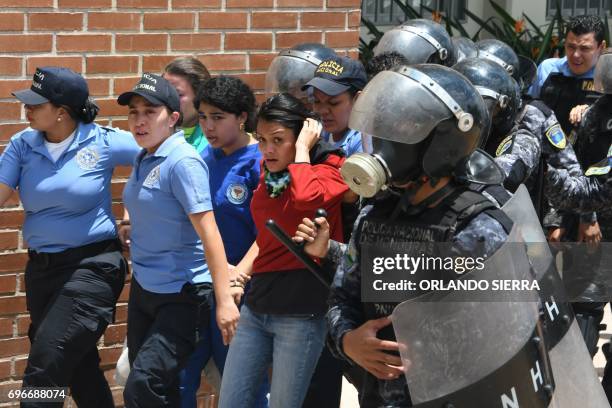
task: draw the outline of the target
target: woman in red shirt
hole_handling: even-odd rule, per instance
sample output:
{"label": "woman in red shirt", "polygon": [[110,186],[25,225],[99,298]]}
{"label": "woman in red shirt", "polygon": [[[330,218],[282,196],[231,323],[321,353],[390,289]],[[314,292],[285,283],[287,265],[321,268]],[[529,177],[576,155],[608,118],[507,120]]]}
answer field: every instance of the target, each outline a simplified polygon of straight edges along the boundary
{"label": "woman in red shirt", "polygon": [[270,407],[300,407],[324,343],[328,289],[265,228],[265,222],[272,217],[285,232],[293,232],[303,219],[312,217],[318,208],[327,210],[334,239],[342,240],[341,201],[348,188],[342,179],[339,170],[344,161],[343,152],[328,145],[318,142],[322,126],[298,99],[286,94],[270,97],[259,110],[256,137],[263,156],[261,179],[251,201],[251,210],[258,233],[255,244],[236,269],[252,275],[251,286],[241,313],[241,320],[229,350],[222,383],[219,407],[248,407],[252,405],[259,385],[272,363]]}

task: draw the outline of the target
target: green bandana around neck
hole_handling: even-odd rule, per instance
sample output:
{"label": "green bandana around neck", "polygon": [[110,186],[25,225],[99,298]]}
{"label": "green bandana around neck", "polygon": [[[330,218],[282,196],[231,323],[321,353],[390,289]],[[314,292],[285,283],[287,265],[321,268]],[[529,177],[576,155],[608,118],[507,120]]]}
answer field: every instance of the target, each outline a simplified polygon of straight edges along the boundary
{"label": "green bandana around neck", "polygon": [[286,190],[289,185],[291,180],[289,171],[286,169],[282,171],[278,172],[270,172],[264,164],[264,180],[266,187],[268,195],[272,198],[278,197]]}

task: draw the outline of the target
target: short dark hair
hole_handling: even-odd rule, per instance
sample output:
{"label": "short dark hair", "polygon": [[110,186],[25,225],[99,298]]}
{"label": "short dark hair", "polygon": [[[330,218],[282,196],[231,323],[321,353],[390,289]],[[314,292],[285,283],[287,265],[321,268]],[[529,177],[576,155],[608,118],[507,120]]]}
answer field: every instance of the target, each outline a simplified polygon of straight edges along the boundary
{"label": "short dark hair", "polygon": [[255,97],[249,86],[237,77],[219,76],[205,81],[197,90],[194,100],[194,107],[198,110],[201,103],[205,103],[216,107],[225,112],[231,113],[238,116],[245,112],[247,113],[247,119],[245,123],[245,130],[251,132],[254,128],[254,120],[256,105]]}
{"label": "short dark hair", "polygon": [[601,44],[604,39],[605,33],[605,27],[603,21],[598,16],[592,15],[583,15],[570,18],[569,22],[567,24],[566,37],[569,32],[571,32],[578,36],[590,33],[594,33],[595,39],[598,45]]}
{"label": "short dark hair", "polygon": [[189,83],[194,92],[195,93],[199,87],[204,81],[208,80],[211,76],[209,72],[203,63],[194,57],[180,57],[170,62],[164,69],[164,73],[180,76],[184,77]]}
{"label": "short dark hair", "polygon": [[297,139],[298,136],[302,129],[304,121],[308,118],[313,118],[318,119],[318,116],[307,108],[301,101],[290,94],[286,93],[281,93],[268,98],[262,105],[257,116],[257,120],[261,120],[278,123],[287,128],[291,129]]}
{"label": "short dark hair", "polygon": [[369,80],[379,73],[386,70],[391,70],[397,66],[406,65],[410,65],[410,62],[401,54],[392,50],[391,52],[385,52],[375,56],[367,63],[366,70]]}

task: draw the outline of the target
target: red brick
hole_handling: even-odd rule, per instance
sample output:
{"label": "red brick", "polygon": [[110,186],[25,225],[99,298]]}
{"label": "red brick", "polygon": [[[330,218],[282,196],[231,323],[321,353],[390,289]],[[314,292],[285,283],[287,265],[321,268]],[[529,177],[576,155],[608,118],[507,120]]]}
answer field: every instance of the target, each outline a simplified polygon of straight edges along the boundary
{"label": "red brick", "polygon": [[246,70],[246,55],[242,54],[207,54],[198,56],[198,59],[211,71],[242,71]]}
{"label": "red brick", "polygon": [[13,323],[14,319],[10,318],[1,318],[0,321],[0,337],[12,337],[13,335]]}
{"label": "red brick", "polygon": [[88,15],[88,30],[103,30],[107,31],[122,30],[138,30],[140,27],[140,13],[134,13],[122,12],[118,13],[110,12],[90,12]]}
{"label": "red brick", "polygon": [[11,94],[12,92],[23,89],[30,88],[31,84],[31,80],[0,80],[0,98],[14,98]]}
{"label": "red brick", "polygon": [[270,50],[272,46],[272,33],[226,33],[225,40],[225,49],[230,50],[255,49]]}
{"label": "red brick", "polygon": [[167,34],[117,34],[115,41],[115,47],[117,52],[134,51],[167,51]]}
{"label": "red brick", "polygon": [[28,31],[35,31],[42,30],[51,31],[77,31],[83,29],[83,13],[62,13],[56,12],[54,13],[33,13],[28,15]]}
{"label": "red brick", "polygon": [[249,54],[249,64],[250,70],[267,70],[269,66],[272,61],[277,55],[277,53],[267,53],[263,54]]}
{"label": "red brick", "polygon": [[109,87],[110,80],[106,78],[87,78],[90,95],[95,96],[109,96],[110,85]]}
{"label": "red brick", "polygon": [[112,203],[111,209],[113,214],[115,218],[119,218],[120,219],[123,215],[124,211],[124,207],[122,203]]}
{"label": "red brick", "polygon": [[100,367],[104,369],[109,368],[116,366],[117,361],[122,351],[122,345],[117,345],[117,346],[106,348],[100,348],[99,351],[101,361],[100,362]]}
{"label": "red brick", "polygon": [[131,166],[115,166],[113,174],[113,178],[127,178],[131,175],[132,168]]}
{"label": "red brick", "polygon": [[127,328],[127,324],[118,324],[114,325],[109,325],[104,334],[104,345],[118,344],[117,343],[123,344],[124,340],[126,336]]}
{"label": "red brick", "polygon": [[119,297],[118,302],[127,302],[129,297],[130,287],[131,284],[127,283],[126,283],[122,290],[122,291]]}
{"label": "red brick", "polygon": [[2,13],[0,16],[0,31],[24,31],[24,13]]}
{"label": "red brick", "polygon": [[[13,250],[17,249],[18,243],[18,231],[0,231],[0,250]],[[2,284],[0,282],[0,289],[2,288]]]}
{"label": "red brick", "polygon": [[324,0],[277,0],[277,7],[302,7],[300,8],[311,7],[322,8]]}
{"label": "red brick", "polygon": [[168,0],[117,0],[117,8],[167,8]]}
{"label": "red brick", "polygon": [[173,9],[188,8],[200,9],[201,8],[221,8],[221,0],[173,0],[172,5]]}
{"label": "red brick", "polygon": [[19,336],[26,335],[28,331],[29,327],[31,323],[31,320],[29,315],[23,315],[25,316],[20,316],[16,318],[17,324],[17,331]]}
{"label": "red brick", "polygon": [[57,52],[86,52],[105,51],[110,52],[112,39],[111,35],[101,35],[97,34],[91,35],[92,34],[86,35],[81,34],[77,35],[57,35],[56,42]]}
{"label": "red brick", "polygon": [[4,381],[10,378],[11,374],[11,367],[12,363],[9,359],[4,361],[0,361],[0,381]]}
{"label": "red brick", "polygon": [[104,73],[136,73],[138,70],[138,57],[134,56],[90,56],[86,58],[87,74]]}
{"label": "red brick", "polygon": [[343,31],[341,32],[326,32],[326,38],[325,45],[332,48],[339,47],[357,47],[359,43],[359,31]]}
{"label": "red brick", "polygon": [[88,9],[95,8],[99,9],[104,8],[110,8],[112,5],[112,0],[89,0],[85,1],[79,0],[59,0],[58,4],[59,8],[86,8]]}
{"label": "red brick", "polygon": [[[115,181],[111,183],[111,196],[113,200],[121,200],[124,187],[125,187],[126,182],[125,180],[121,181],[119,181],[115,180]],[[125,115],[128,112],[125,112],[125,107],[122,107],[124,110],[123,114]]]}
{"label": "red brick", "polygon": [[318,32],[282,32],[276,33],[276,49],[283,49],[290,48],[298,44],[306,42],[313,42],[318,43],[322,42],[322,34],[319,30]]}
{"label": "red brick", "polygon": [[195,19],[195,13],[144,13],[144,30],[167,30],[190,29],[194,29]]}
{"label": "red brick", "polygon": [[247,28],[247,13],[241,12],[218,12],[209,11],[199,13],[199,29],[232,29]]}
{"label": "red brick", "polygon": [[125,304],[118,304],[116,307],[115,315],[115,319],[116,323],[120,323],[127,322],[127,305]]}
{"label": "red brick", "polygon": [[21,104],[17,102],[0,102],[0,120],[4,119],[11,120],[16,120],[20,119]]}
{"label": "red brick", "polygon": [[[149,72],[158,73],[162,71],[167,64],[179,56],[175,55],[154,55],[152,56],[143,56],[143,72]],[[131,88],[135,83],[135,82],[128,86]]]}
{"label": "red brick", "polygon": [[178,51],[195,50],[193,51],[210,50],[218,50],[220,47],[220,34],[216,33],[200,33],[198,34],[171,34],[171,49]]}
{"label": "red brick", "polygon": [[351,28],[359,28],[361,23],[361,11],[359,10],[353,10],[355,11],[350,11],[348,15],[348,27]]}
{"label": "red brick", "polygon": [[345,24],[346,14],[342,12],[306,12],[302,13],[301,20],[301,28],[344,28]]}
{"label": "red brick", "polygon": [[347,7],[360,8],[361,6],[361,0],[327,0],[327,7]]}
{"label": "red brick", "polygon": [[18,57],[0,57],[0,75],[7,76],[20,76],[22,68],[22,58]]}
{"label": "red brick", "polygon": [[265,73],[245,73],[238,76],[254,90],[262,90],[265,86]]}
{"label": "red brick", "polygon": [[9,198],[4,204],[4,208],[19,206],[20,202],[18,193],[16,192],[18,191],[14,191]]}
{"label": "red brick", "polygon": [[27,75],[33,75],[37,67],[48,66],[61,66],[69,68],[76,72],[82,72],[82,57],[74,56],[51,56],[47,57],[30,57],[27,59],[26,70]]}
{"label": "red brick", "polygon": [[20,8],[49,8],[53,7],[53,0],[2,0],[0,3],[0,7],[7,8],[15,7]]}
{"label": "red brick", "polygon": [[293,28],[297,27],[298,13],[290,12],[253,12],[251,19],[251,28]]}
{"label": "red brick", "polygon": [[113,91],[113,95],[118,95],[133,88],[140,78],[136,76],[132,76],[130,77],[120,77],[114,78]]}
{"label": "red brick", "polygon": [[19,379],[23,378],[23,376],[25,369],[27,365],[27,358],[18,358],[20,359],[16,359],[14,364],[15,366],[15,379]]}
{"label": "red brick", "polygon": [[8,395],[9,391],[13,390],[14,391],[20,389],[22,385],[20,380],[19,382],[8,382],[0,384],[0,403],[5,403],[9,402],[12,403],[11,407],[17,407],[18,403],[16,402],[14,397],[9,399]]}
{"label": "red brick", "polygon": [[0,275],[0,294],[7,295],[9,294],[12,295],[16,293],[17,283],[17,275]]}
{"label": "red brick", "polygon": [[24,212],[21,210],[6,210],[0,212],[0,228],[16,228],[21,227],[24,221]]}
{"label": "red brick", "polygon": [[19,52],[50,52],[52,48],[52,35],[48,34],[38,34],[20,35],[6,34],[4,35],[0,35],[0,48],[4,53]]}
{"label": "red brick", "polygon": [[10,339],[0,340],[0,358],[5,357],[9,357],[17,355],[27,354],[29,350],[30,343],[28,337],[19,337]]}
{"label": "red brick", "polygon": [[[0,255],[0,272],[6,273],[7,272],[16,272],[24,270],[27,259],[27,253],[13,253],[9,254]],[[1,307],[0,309],[0,313],[2,313]]]}
{"label": "red brick", "polygon": [[[112,127],[115,127],[124,130],[129,131],[128,121],[125,119],[114,119],[113,117],[112,122]],[[121,215],[122,214],[117,215],[120,217]]]}
{"label": "red brick", "polygon": [[100,115],[105,116],[127,116],[127,108],[118,104],[115,98],[111,99],[97,99],[96,102],[100,108]]}
{"label": "red brick", "polygon": [[[16,289],[20,292],[25,292],[25,273],[21,273],[17,275],[18,285],[18,289]],[[24,240],[24,245],[26,245],[26,243]]]}
{"label": "red brick", "polygon": [[273,7],[273,0],[227,0],[226,8],[246,8],[267,7]]}

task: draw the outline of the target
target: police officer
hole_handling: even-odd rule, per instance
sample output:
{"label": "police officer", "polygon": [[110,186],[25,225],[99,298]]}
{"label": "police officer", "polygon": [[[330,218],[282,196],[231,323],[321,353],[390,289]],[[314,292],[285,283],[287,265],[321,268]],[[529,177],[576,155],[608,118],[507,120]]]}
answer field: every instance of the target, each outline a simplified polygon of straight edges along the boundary
{"label": "police officer", "polygon": [[598,95],[593,91],[593,75],[595,66],[599,57],[606,46],[604,36],[605,26],[598,16],[578,16],[570,19],[568,23],[564,46],[566,56],[562,58],[551,58],[544,61],[538,66],[536,82],[530,87],[529,94],[534,98],[539,98],[554,111],[565,133],[569,134],[572,129],[569,119],[569,113],[574,106],[585,104],[592,104]]}
{"label": "police officer", "polygon": [[[356,227],[332,285],[331,308],[328,313],[329,329],[337,353],[368,370],[361,392],[361,406],[410,406],[411,402],[403,372],[402,362],[396,353],[398,349],[388,317],[396,303],[361,303],[361,279],[373,271],[366,258],[391,245],[403,245],[403,241],[452,242],[460,253],[492,254],[505,240],[512,223],[494,204],[481,194],[470,190],[467,173],[459,170],[487,134],[490,121],[482,99],[474,87],[456,71],[438,65],[424,64],[382,72],[371,81],[358,101],[351,117],[351,125],[372,137],[373,150],[368,153],[357,154],[348,159],[342,170],[343,176],[353,190],[363,196],[373,197],[383,189],[391,191],[363,209],[356,223]],[[394,107],[388,110],[368,108],[375,105]]]}
{"label": "police officer", "polygon": [[173,86],[165,79],[157,75],[145,73],[133,89],[120,95],[117,103],[129,106],[128,124],[142,150],[137,156],[132,174],[125,187],[123,197],[131,219],[130,233],[133,276],[128,307],[128,332],[127,339],[131,369],[124,391],[125,407],[144,407],[179,406],[179,372],[195,348],[197,327],[205,325],[210,313],[210,295],[214,284],[217,322],[225,344],[229,343],[236,328],[239,312],[232,298],[224,248],[212,211],[207,167],[197,152],[185,139],[182,131],[175,132],[181,118],[178,94]]}
{"label": "police officer", "polygon": [[[115,166],[132,164],[139,148],[129,133],[100,126],[94,123],[98,108],[89,97],[88,85],[80,75],[66,68],[56,67],[42,67],[36,69],[31,88],[13,93],[24,105],[30,127],[14,135],[0,159],[0,206],[17,188],[25,211],[24,237],[29,247],[25,276],[27,307],[30,313],[31,323],[28,333],[31,345],[22,387],[70,387],[73,398],[80,407],[113,407],[113,397],[99,364],[100,360],[96,344],[108,324],[112,322],[116,302],[123,287],[128,265],[122,255],[111,205],[111,179]],[[52,406],[35,402],[23,402],[22,406]]]}

